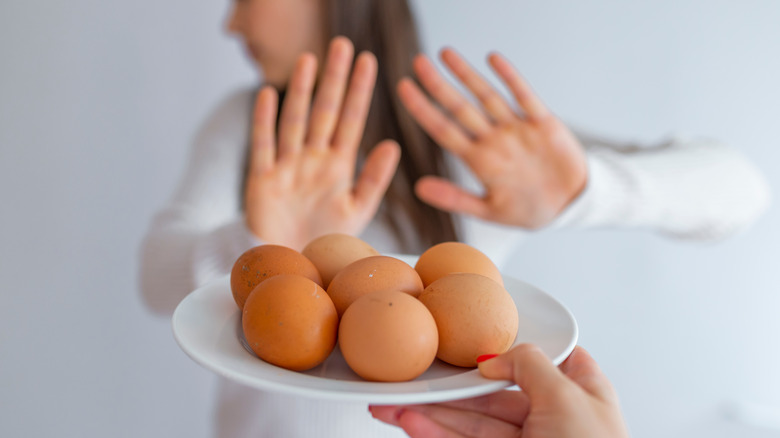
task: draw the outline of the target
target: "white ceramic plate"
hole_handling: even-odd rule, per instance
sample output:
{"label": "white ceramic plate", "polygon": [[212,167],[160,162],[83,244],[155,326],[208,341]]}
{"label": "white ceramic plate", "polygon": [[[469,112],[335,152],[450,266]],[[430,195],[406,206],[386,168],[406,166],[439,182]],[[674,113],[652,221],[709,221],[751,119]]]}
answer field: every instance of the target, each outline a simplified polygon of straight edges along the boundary
{"label": "white ceramic plate", "polygon": [[[373,404],[410,404],[438,402],[479,396],[512,386],[512,382],[489,380],[481,377],[478,370],[451,366],[437,359],[425,373],[413,381],[396,383],[366,382],[350,370],[337,348],[322,365],[305,372],[293,372],[264,362],[251,352],[243,338],[239,311],[231,294],[228,275],[191,293],[179,304],[172,318],[174,337],[187,355],[204,367],[226,378],[258,389],[322,399],[365,402]],[[562,304],[549,295],[535,287],[504,274],[505,286],[517,305],[520,323],[515,344],[531,342],[539,346],[557,365],[567,358],[575,346],[578,336],[578,328],[574,317]],[[413,266],[415,257],[399,256]]]}

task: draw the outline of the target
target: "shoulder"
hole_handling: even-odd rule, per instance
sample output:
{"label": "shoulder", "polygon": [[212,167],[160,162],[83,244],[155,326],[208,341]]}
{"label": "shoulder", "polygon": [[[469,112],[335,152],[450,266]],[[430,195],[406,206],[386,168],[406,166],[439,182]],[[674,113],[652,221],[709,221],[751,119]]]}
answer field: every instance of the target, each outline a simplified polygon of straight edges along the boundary
{"label": "shoulder", "polygon": [[196,156],[208,156],[229,154],[233,155],[244,149],[249,137],[252,110],[255,93],[254,88],[247,87],[232,92],[218,102],[209,113],[198,129],[194,139],[193,152]]}
{"label": "shoulder", "polygon": [[254,102],[255,90],[253,87],[249,87],[235,90],[219,101],[211,111],[202,125],[201,130],[201,134],[206,134],[212,132],[229,131],[233,131],[238,128],[249,129],[248,123],[251,117],[252,107]]}

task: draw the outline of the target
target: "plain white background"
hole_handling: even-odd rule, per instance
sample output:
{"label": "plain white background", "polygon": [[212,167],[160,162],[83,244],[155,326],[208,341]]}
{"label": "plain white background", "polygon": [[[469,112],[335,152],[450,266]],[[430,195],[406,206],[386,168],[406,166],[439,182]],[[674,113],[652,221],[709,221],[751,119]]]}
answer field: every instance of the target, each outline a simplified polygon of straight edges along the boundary
{"label": "plain white background", "polygon": [[[2,2],[0,15],[0,436],[156,437],[163,436],[209,437],[214,378],[184,355],[173,340],[168,320],[146,312],[137,290],[138,245],[153,212],[163,204],[179,176],[195,129],[218,100],[230,91],[258,80],[233,40],[220,31],[229,2],[71,0],[67,2]],[[720,243],[675,242],[642,230],[565,231],[536,235],[516,252],[509,271],[555,295],[572,309],[581,327],[581,341],[599,361],[620,392],[625,413],[634,437],[780,437],[780,340],[780,305],[778,208],[774,205],[751,230]],[[416,2],[428,53],[451,44],[482,68],[487,52],[498,49],[510,57],[552,109],[570,123],[617,138],[650,143],[673,133],[701,134],[725,141],[752,159],[764,171],[776,195],[780,186],[780,143],[776,129],[780,98],[780,3],[768,0],[586,1],[430,0]]]}

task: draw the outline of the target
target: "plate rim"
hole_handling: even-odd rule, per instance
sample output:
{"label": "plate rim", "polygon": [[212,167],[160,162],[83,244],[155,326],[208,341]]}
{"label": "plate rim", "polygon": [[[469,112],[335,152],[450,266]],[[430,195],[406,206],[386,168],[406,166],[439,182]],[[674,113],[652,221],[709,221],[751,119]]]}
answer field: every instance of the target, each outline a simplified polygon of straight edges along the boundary
{"label": "plate rim", "polygon": [[[510,380],[493,380],[482,378],[476,368],[467,370],[462,373],[426,380],[430,382],[456,377],[468,376],[484,381],[477,385],[421,392],[357,392],[352,389],[339,391],[280,383],[270,379],[261,379],[238,372],[214,363],[204,356],[190,345],[189,340],[183,338],[177,327],[180,323],[182,309],[186,309],[191,301],[219,287],[219,283],[229,284],[229,274],[214,279],[191,292],[178,304],[171,318],[171,326],[176,343],[190,359],[212,372],[222,377],[256,389],[324,400],[351,402],[365,402],[376,405],[431,403],[475,397],[499,391],[516,385]],[[557,305],[570,321],[573,331],[568,344],[557,356],[549,358],[556,366],[563,362],[576,347],[579,337],[579,327],[573,313],[554,296],[531,284],[502,272],[503,276],[511,279],[542,294]],[[406,384],[414,382],[379,382],[343,381],[350,384],[378,386]],[[331,380],[323,377],[299,373],[306,378]],[[390,255],[408,262],[412,256],[399,257],[395,255]],[[276,367],[283,372],[295,373],[296,372]],[[236,313],[241,311],[236,307]],[[264,363],[271,367],[275,365]],[[231,317],[236,317],[234,312]]]}

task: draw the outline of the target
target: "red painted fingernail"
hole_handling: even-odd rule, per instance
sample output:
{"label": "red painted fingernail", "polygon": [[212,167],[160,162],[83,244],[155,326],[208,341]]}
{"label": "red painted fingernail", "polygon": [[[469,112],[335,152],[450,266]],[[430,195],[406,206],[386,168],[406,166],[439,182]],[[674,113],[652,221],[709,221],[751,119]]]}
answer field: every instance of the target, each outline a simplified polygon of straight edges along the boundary
{"label": "red painted fingernail", "polygon": [[487,354],[479,356],[476,360],[478,364],[479,363],[480,363],[490,359],[494,358],[498,356],[498,354]]}

